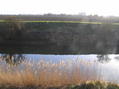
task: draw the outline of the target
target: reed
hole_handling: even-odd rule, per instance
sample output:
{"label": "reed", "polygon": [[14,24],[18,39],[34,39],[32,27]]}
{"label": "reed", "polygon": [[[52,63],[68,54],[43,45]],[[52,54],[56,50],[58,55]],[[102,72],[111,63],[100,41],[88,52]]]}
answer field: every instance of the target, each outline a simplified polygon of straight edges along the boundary
{"label": "reed", "polygon": [[89,80],[97,80],[99,79],[97,75],[98,72],[95,66],[99,65],[98,64],[97,62],[86,61],[79,59],[75,59],[77,60],[71,60],[61,61],[57,63],[48,61],[40,60],[38,62],[30,61],[25,61],[20,64],[16,66],[12,66],[5,63],[5,61],[0,61],[0,85],[4,85],[17,86],[21,87],[26,86],[60,86],[73,85],[71,84],[76,85],[85,82]]}

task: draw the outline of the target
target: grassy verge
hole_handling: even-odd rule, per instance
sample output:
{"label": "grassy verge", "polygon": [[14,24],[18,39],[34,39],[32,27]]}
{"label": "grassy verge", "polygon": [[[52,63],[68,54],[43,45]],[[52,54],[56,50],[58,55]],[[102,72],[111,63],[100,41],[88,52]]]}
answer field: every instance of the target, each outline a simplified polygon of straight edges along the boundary
{"label": "grassy verge", "polygon": [[[119,23],[109,23],[97,22],[89,22],[77,21],[19,21],[17,22],[30,23],[75,23],[88,24],[108,24],[115,25],[119,25]],[[7,22],[4,20],[0,20],[0,22]]]}
{"label": "grassy verge", "polygon": [[91,82],[86,82],[79,85],[70,85],[55,87],[47,87],[35,86],[31,85],[33,86],[22,86],[20,87],[16,86],[10,86],[6,85],[0,86],[0,89],[119,89],[119,85],[115,84],[109,83],[98,81],[89,81]]}
{"label": "grassy verge", "polygon": [[[91,25],[96,24],[104,24],[102,25],[106,24],[115,25],[119,25],[119,23],[111,23],[97,22],[90,22],[76,21],[19,21],[17,22],[26,23],[74,23],[87,24],[93,24]],[[6,23],[6,21],[4,20],[0,20],[0,23]]]}
{"label": "grassy verge", "polygon": [[70,86],[65,89],[119,89],[119,85],[114,84],[110,83],[103,82],[99,81],[91,81],[93,82],[88,82],[78,85]]}

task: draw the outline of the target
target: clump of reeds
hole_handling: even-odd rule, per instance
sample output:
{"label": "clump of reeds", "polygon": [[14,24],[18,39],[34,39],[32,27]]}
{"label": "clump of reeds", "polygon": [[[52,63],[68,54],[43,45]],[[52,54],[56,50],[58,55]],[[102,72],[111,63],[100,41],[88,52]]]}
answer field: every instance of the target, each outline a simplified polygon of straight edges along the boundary
{"label": "clump of reeds", "polygon": [[118,84],[108,83],[110,82],[98,81],[88,81],[86,82],[85,82],[79,85],[75,85],[69,86],[66,88],[64,89],[119,89],[119,85]]}
{"label": "clump of reeds", "polygon": [[55,63],[42,60],[36,62],[30,61],[25,61],[22,63],[16,66],[12,66],[7,64],[4,63],[6,62],[1,61],[0,66],[0,85],[4,85],[17,86],[21,87],[26,86],[63,86],[70,85],[75,84],[73,85],[79,84],[88,80],[96,80],[98,79],[97,72],[95,66],[98,66],[97,65],[96,61],[94,66],[94,62],[84,61],[80,59],[76,59],[78,60],[59,61],[61,62]]}

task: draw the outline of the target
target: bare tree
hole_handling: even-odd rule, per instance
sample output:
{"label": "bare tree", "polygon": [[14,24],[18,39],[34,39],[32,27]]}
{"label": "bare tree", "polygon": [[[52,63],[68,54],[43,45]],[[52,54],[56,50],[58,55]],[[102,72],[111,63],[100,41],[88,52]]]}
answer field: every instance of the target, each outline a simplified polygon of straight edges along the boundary
{"label": "bare tree", "polygon": [[110,61],[111,60],[108,55],[104,54],[99,54],[101,55],[97,55],[98,61],[102,63],[105,63]]}
{"label": "bare tree", "polygon": [[24,27],[22,22],[21,21],[16,19],[15,17],[10,17],[12,18],[5,19],[5,21],[8,27],[7,39],[10,40],[15,39],[19,37],[21,37],[22,31],[20,30],[24,28],[22,27]]}
{"label": "bare tree", "polygon": [[7,61],[5,62],[11,65],[17,65],[21,63],[21,62],[25,60],[25,56],[24,56],[21,54],[2,54],[1,56],[2,60],[3,60]]}

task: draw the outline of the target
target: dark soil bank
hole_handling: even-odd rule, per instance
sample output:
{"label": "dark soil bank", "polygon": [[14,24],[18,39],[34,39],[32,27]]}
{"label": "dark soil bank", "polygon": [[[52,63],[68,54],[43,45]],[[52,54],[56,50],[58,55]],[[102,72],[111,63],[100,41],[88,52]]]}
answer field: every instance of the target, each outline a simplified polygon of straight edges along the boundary
{"label": "dark soil bank", "polygon": [[[36,22],[30,23],[25,23],[18,28],[17,26],[9,26],[8,23],[2,23],[1,21],[0,26],[0,52],[6,52],[11,53],[9,52],[20,53],[28,53],[53,54],[95,54],[106,53],[104,54],[111,53],[119,53],[119,30],[119,25],[105,24],[89,24],[83,23],[85,24],[79,23],[54,23],[40,22],[34,23]],[[13,30],[12,31],[12,27],[15,29]],[[12,51],[7,51],[10,50]]]}

